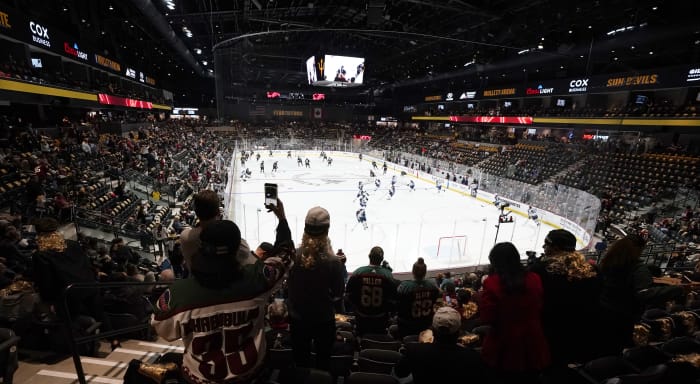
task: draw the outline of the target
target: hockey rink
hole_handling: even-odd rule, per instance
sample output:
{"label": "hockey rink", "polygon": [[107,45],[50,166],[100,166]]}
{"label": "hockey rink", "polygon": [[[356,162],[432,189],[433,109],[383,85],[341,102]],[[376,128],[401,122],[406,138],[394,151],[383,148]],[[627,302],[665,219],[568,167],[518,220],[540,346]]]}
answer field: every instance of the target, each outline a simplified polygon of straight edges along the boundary
{"label": "hockey rink", "polygon": [[[334,250],[342,249],[347,256],[347,271],[368,264],[368,252],[375,244],[384,248],[385,258],[395,272],[409,272],[418,257],[424,258],[429,270],[465,267],[488,263],[488,254],[495,241],[499,210],[490,202],[480,201],[454,188],[438,193],[434,180],[407,175],[402,176],[390,166],[384,175],[382,169],[383,161],[377,161],[378,169],[374,171],[382,182],[378,190],[370,177],[371,159],[366,156],[360,161],[356,154],[329,152],[333,160],[330,166],[320,157],[318,151],[292,151],[292,159],[287,158],[287,151],[273,151],[273,157],[266,151],[258,151],[261,156],[259,162],[252,156],[245,165],[251,172],[251,177],[245,181],[240,178],[241,170],[240,158],[236,156],[235,179],[228,216],[235,221],[253,250],[261,241],[274,242],[277,219],[264,208],[264,183],[278,184],[278,196],[283,202],[295,243],[299,244],[303,232],[305,215],[310,207],[321,206],[328,210],[331,218],[329,234]],[[525,252],[532,250],[541,253],[544,236],[553,228],[544,223],[538,225],[525,217],[513,214],[514,222],[501,224],[497,242],[512,241],[520,251],[522,258],[526,258]],[[369,194],[366,210],[368,228],[364,229],[356,220],[356,212],[359,208],[358,181],[363,181],[365,189]],[[397,176],[396,194],[390,199],[388,192],[393,174]],[[297,155],[310,160],[310,167],[298,166]],[[415,182],[415,190],[410,192],[408,184],[411,179]],[[276,160],[280,169],[275,173],[271,170]],[[265,173],[259,171],[262,160],[265,166]]]}

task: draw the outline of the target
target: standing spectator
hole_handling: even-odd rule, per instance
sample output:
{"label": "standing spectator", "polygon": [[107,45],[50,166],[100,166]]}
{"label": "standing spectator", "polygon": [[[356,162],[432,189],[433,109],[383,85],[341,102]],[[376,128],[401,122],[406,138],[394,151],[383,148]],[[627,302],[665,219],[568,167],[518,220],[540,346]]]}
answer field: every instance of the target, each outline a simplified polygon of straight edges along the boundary
{"label": "standing spectator", "polygon": [[598,301],[600,285],[595,268],[586,261],[584,256],[575,250],[576,238],[571,232],[561,229],[550,231],[544,241],[544,256],[534,262],[530,268],[531,271],[537,273],[540,277],[544,291],[544,301],[542,317],[544,328],[551,352],[553,367],[565,367],[567,363],[587,361],[597,356],[595,343],[596,330],[590,324],[597,324],[599,317],[599,306]]}
{"label": "standing spectator", "polygon": [[423,258],[418,258],[412,269],[413,279],[401,282],[397,289],[398,303],[398,325],[399,335],[402,337],[409,335],[416,335],[430,327],[434,312],[434,306],[435,302],[440,295],[439,290],[432,281],[424,279],[428,270]]}
{"label": "standing spectator", "polygon": [[[185,228],[182,232],[180,238],[181,249],[186,265],[190,265],[193,255],[197,253],[200,244],[199,239],[199,235],[203,229],[210,223],[215,221],[220,218],[221,214],[220,207],[220,199],[215,191],[206,189],[201,191],[194,195],[193,200],[194,211],[199,221],[198,226]],[[245,239],[241,239],[239,249],[239,259],[243,260],[252,256],[250,252],[249,246]]]}
{"label": "standing spectator", "polygon": [[348,297],[356,311],[358,334],[374,333],[385,334],[390,310],[394,310],[394,301],[396,296],[397,284],[390,270],[382,266],[384,252],[382,247],[376,246],[370,250],[369,257],[370,264],[355,270],[349,279],[347,285]]}
{"label": "standing spectator", "polygon": [[632,346],[632,337],[634,326],[640,320],[646,304],[653,304],[662,305],[667,301],[681,296],[684,291],[680,286],[652,286],[653,281],[649,268],[641,262],[640,257],[645,244],[644,240],[636,235],[630,235],[613,243],[604,256],[600,264],[600,272],[602,276],[602,284],[600,297],[602,316],[599,326],[602,330],[602,337],[598,347],[603,355],[619,355],[625,347]]}
{"label": "standing spectator", "polygon": [[488,383],[485,366],[479,353],[468,347],[463,347],[457,344],[461,322],[460,314],[454,309],[447,307],[440,307],[432,318],[433,338],[432,342],[411,343],[407,347],[403,356],[395,368],[395,374],[402,378],[412,374],[413,378],[413,383],[417,384],[441,382],[461,382],[465,380],[465,373],[469,378],[469,382],[478,383]]}
{"label": "standing spectator", "polygon": [[181,250],[185,259],[186,264],[190,265],[193,255],[196,253],[200,246],[199,236],[203,229],[209,224],[219,219],[219,199],[217,194],[211,190],[203,190],[194,195],[192,202],[196,214],[199,220],[199,224],[195,227],[188,228],[183,230],[180,237],[181,246]]}
{"label": "standing spectator", "polygon": [[339,259],[342,265],[343,277],[344,283],[347,283],[348,278],[348,274],[346,266],[347,258],[342,249],[338,249],[336,255]]}
{"label": "standing spectator", "polygon": [[251,266],[240,265],[237,254],[240,244],[240,230],[233,222],[224,220],[211,223],[203,229],[200,235],[201,251],[193,257],[191,267],[194,278],[177,280],[158,298],[152,323],[159,336],[171,341],[182,338],[185,348],[182,364],[182,373],[188,382],[252,382],[260,376],[267,349],[264,332],[266,307],[272,292],[287,272],[293,251],[293,245],[282,202],[278,200],[278,206],[267,206],[279,219],[275,244],[277,250],[276,257],[260,260]]}
{"label": "standing spectator", "polygon": [[159,259],[167,256],[166,243],[168,240],[169,234],[167,228],[164,227],[161,222],[157,222],[155,226],[152,231],[152,234],[158,247],[157,251]]}
{"label": "standing spectator", "polygon": [[297,250],[293,266],[290,271],[288,281],[288,307],[290,318],[290,327],[294,357],[297,366],[310,368],[311,344],[313,340],[316,353],[316,364],[319,369],[328,370],[332,348],[335,338],[335,313],[341,311],[344,285],[342,274],[342,265],[333,252],[328,234],[330,223],[329,213],[323,207],[314,207],[309,210],[305,219],[305,225],[301,245]]}
{"label": "standing spectator", "polygon": [[540,371],[547,367],[550,361],[549,349],[544,334],[541,318],[543,302],[543,290],[539,276],[531,272],[526,272],[520,261],[519,253],[513,244],[508,242],[495,245],[489,255],[492,271],[485,280],[480,304],[481,322],[491,327],[483,342],[482,353],[485,361],[494,371],[500,382],[535,383]]}

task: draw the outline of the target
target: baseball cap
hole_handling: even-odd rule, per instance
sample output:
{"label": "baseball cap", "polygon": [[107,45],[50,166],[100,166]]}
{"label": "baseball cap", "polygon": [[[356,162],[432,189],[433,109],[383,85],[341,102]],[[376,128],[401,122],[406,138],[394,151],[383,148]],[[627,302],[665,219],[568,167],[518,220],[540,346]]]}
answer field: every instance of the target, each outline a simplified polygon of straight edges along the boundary
{"label": "baseball cap", "polygon": [[267,242],[262,242],[259,246],[260,249],[267,253],[273,251],[274,247],[271,243]]}
{"label": "baseball cap", "polygon": [[459,313],[454,309],[450,307],[440,307],[435,313],[433,317],[432,326],[433,330],[437,333],[448,334],[454,334],[460,329],[461,325],[461,317]]}
{"label": "baseball cap", "polygon": [[545,239],[545,244],[552,245],[562,250],[567,251],[575,251],[576,245],[576,239],[574,235],[570,232],[566,230],[562,229],[556,229],[558,230],[553,230],[548,233]]}
{"label": "baseball cap", "polygon": [[305,226],[304,231],[309,235],[314,236],[327,235],[330,224],[330,216],[327,210],[321,207],[317,206],[310,209],[307,214],[305,221]]}
{"label": "baseball cap", "polygon": [[200,240],[201,244],[198,252],[192,257],[192,270],[207,273],[219,273],[223,270],[230,270],[237,267],[238,262],[236,258],[237,252],[241,242],[241,234],[239,229],[236,224],[228,220],[217,220],[204,227],[200,235]]}

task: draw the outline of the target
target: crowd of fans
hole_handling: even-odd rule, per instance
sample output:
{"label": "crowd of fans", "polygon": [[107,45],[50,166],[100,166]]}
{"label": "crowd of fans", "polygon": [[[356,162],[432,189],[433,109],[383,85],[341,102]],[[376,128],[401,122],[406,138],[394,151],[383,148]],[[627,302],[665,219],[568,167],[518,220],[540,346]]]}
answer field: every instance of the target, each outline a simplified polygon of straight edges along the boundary
{"label": "crowd of fans", "polygon": [[[314,368],[347,377],[351,370],[392,373],[400,377],[412,374],[415,383],[432,382],[431,369],[442,362],[469,367],[477,382],[554,382],[572,374],[568,364],[580,363],[583,374],[592,374],[590,362],[608,355],[621,358],[624,348],[693,334],[698,306],[687,285],[653,286],[650,268],[639,261],[646,239],[630,235],[601,250],[601,262],[594,266],[575,250],[575,237],[564,229],[551,232],[546,239],[543,257],[524,267],[513,244],[500,243],[489,252],[490,269],[454,277],[449,273],[430,277],[423,259],[415,261],[412,280],[399,282],[384,262],[381,244],[368,248],[368,265],[348,274],[341,249],[336,253],[327,235],[331,214],[319,206],[309,210],[302,239],[291,239],[282,204],[267,207],[280,219],[275,241],[250,248],[233,222],[220,220],[221,191],[227,180],[227,165],[233,153],[231,134],[214,133],[178,121],[146,126],[123,137],[100,133],[88,125],[62,128],[59,137],[43,137],[30,130],[12,134],[10,146],[0,151],[0,198],[8,208],[0,224],[0,243],[4,250],[0,259],[0,297],[6,304],[17,295],[29,297],[35,306],[2,306],[1,321],[25,337],[24,347],[38,346],[35,320],[59,321],[67,315],[93,318],[104,332],[128,324],[141,324],[155,311],[154,329],[165,339],[182,339],[186,346],[184,357],[170,356],[190,381],[218,381],[266,376],[275,368]],[[430,173],[435,158],[502,171],[506,177],[546,179],[586,157],[588,146],[534,141],[512,147],[470,143],[417,130],[392,142],[392,133],[375,134],[377,145],[391,147],[388,158]],[[659,196],[669,176],[685,187],[698,166],[696,158],[673,155],[622,153],[608,157],[620,168],[618,178],[628,174],[621,169],[635,170],[627,184],[602,190],[604,209],[611,210],[619,204],[615,194],[651,184],[658,171]],[[688,279],[697,279],[695,250],[700,216],[690,205],[677,218],[646,217],[662,234],[687,242],[686,251],[666,268]],[[235,136],[272,137],[279,146],[285,136],[295,140],[346,135],[351,126],[291,123],[272,127],[237,123]],[[65,312],[58,294],[71,282],[154,282],[154,287],[122,287],[75,293]],[[107,242],[93,236],[68,241],[59,227],[72,222],[117,235]],[[216,331],[234,325],[236,342],[225,350],[241,359],[217,360],[210,354],[224,351]],[[667,353],[663,371],[675,380],[687,367]],[[268,362],[287,348],[292,349],[290,360]],[[595,179],[583,173],[574,178],[595,187]],[[468,183],[470,177],[451,169],[455,181]],[[204,370],[198,367],[205,355],[213,366]],[[420,156],[409,158],[397,155],[396,149]],[[279,380],[295,380],[283,369]],[[641,375],[646,367],[637,366],[631,373]],[[113,348],[119,347],[119,338],[108,340]],[[171,288],[157,284],[164,281],[175,281]],[[163,200],[178,202],[177,210]]]}

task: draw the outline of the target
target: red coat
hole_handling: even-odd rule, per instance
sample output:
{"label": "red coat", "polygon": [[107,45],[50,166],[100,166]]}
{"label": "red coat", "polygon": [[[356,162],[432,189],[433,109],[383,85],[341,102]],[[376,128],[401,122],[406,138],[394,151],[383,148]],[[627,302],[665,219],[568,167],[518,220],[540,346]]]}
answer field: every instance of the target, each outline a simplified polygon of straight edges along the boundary
{"label": "red coat", "polygon": [[511,295],[506,294],[499,275],[492,274],[484,282],[480,305],[480,319],[482,323],[491,325],[491,330],[485,338],[482,347],[482,355],[485,362],[491,367],[514,372],[530,372],[540,370],[548,366],[550,362],[550,352],[544,335],[541,317],[543,302],[543,290],[540,278],[536,273],[526,272],[525,279],[525,292]]}

